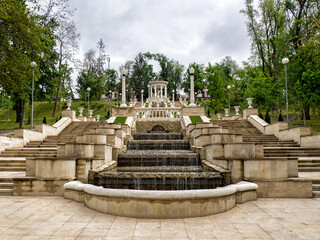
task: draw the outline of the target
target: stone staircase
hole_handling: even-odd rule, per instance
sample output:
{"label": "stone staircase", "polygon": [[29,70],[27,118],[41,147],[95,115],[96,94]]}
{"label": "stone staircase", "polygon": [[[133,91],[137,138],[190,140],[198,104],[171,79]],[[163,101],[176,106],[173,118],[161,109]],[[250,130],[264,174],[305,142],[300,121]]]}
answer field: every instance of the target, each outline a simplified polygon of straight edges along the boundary
{"label": "stone staircase", "polygon": [[19,176],[25,176],[26,166],[26,160],[29,159],[33,160],[51,158],[55,158],[57,155],[57,144],[67,142],[74,141],[77,135],[90,131],[92,129],[99,127],[104,122],[73,122],[67,127],[57,136],[50,136],[42,141],[30,141],[27,145],[22,148],[7,149],[0,153],[0,195],[12,195],[13,189],[13,179],[12,174],[19,173]]}
{"label": "stone staircase", "polygon": [[[260,143],[264,145],[264,155],[266,158],[271,157],[298,158],[298,172],[320,172],[320,148],[304,148],[299,146],[299,144],[293,141],[282,141],[273,135],[269,135],[263,134],[248,121],[246,120],[212,120],[211,122],[216,125],[222,126],[223,128],[228,129],[229,133],[243,134],[243,142],[249,142]],[[313,179],[313,191],[314,197],[320,197],[320,179]]]}
{"label": "stone staircase", "polygon": [[312,183],[312,189],[314,198],[320,198],[320,179],[316,180],[314,179]]}

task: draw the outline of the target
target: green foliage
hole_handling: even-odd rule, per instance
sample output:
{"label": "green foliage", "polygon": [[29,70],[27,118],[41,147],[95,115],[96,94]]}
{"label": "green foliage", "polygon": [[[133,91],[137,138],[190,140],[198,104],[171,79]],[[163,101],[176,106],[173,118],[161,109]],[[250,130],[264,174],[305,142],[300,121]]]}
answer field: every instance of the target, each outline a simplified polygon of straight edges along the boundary
{"label": "green foliage", "polygon": [[116,120],[115,118],[114,123],[116,123],[125,124],[127,117],[116,117]]}
{"label": "green foliage", "polygon": [[203,121],[201,117],[199,116],[189,116],[190,120],[191,120],[192,124],[198,123],[202,123]]}

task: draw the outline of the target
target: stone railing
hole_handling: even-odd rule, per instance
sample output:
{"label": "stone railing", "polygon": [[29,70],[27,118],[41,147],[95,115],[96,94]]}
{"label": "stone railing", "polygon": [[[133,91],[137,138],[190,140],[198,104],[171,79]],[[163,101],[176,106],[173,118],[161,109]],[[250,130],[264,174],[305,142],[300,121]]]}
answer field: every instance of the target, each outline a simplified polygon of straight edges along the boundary
{"label": "stone railing", "polygon": [[179,107],[149,107],[145,108],[141,107],[142,108],[135,108],[134,110],[134,114],[135,118],[181,118],[181,108]]}

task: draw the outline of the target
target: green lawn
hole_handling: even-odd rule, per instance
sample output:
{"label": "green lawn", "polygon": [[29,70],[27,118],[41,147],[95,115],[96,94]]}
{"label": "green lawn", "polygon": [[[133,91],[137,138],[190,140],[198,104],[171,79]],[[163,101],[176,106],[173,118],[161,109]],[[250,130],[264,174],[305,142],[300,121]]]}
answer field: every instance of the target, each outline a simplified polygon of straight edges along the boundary
{"label": "green lawn", "polygon": [[[52,117],[53,108],[54,106],[54,102],[34,102],[34,125],[39,124],[43,122],[43,118],[46,117],[47,124],[51,125],[58,121],[61,116],[61,111],[67,108],[66,102],[59,102],[58,105],[55,117]],[[9,117],[9,121],[7,120],[8,116],[8,109],[4,108],[0,109],[0,130],[12,130],[18,128],[19,124],[15,122],[16,114],[14,110],[13,111],[11,106]],[[99,114],[101,116],[100,119],[102,121],[106,120],[109,109],[109,102],[91,101],[89,107],[94,110],[92,115],[94,116]],[[72,102],[71,109],[76,110],[76,114],[78,117],[79,113],[78,108],[83,106],[84,110],[83,115],[86,116],[87,114],[87,106],[88,106],[87,102],[82,101]],[[26,105],[24,128],[30,128],[30,124],[26,124],[31,113],[31,107],[28,105]],[[117,106],[118,102],[112,102],[111,105],[113,107]]]}
{"label": "green lawn", "polygon": [[115,121],[113,122],[116,123],[125,124],[127,117],[116,117]]}
{"label": "green lawn", "polygon": [[189,116],[190,120],[191,120],[192,124],[197,123],[202,123],[203,121],[201,117],[199,116]]}

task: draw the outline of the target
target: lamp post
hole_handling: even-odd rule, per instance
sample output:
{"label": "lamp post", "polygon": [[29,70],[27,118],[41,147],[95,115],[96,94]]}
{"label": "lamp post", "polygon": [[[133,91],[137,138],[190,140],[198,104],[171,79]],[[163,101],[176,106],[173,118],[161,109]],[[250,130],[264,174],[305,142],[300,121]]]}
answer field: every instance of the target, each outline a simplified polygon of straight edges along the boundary
{"label": "lamp post", "polygon": [[230,102],[230,91],[231,87],[229,84],[227,87],[228,91],[228,95],[229,109],[229,114],[231,117],[231,113]]}
{"label": "lamp post", "polygon": [[125,82],[126,78],[125,80],[126,75],[126,71],[124,68],[121,72],[122,76],[122,105],[121,103],[120,107],[127,107],[126,100],[126,85],[125,87],[126,83]]}
{"label": "lamp post", "polygon": [[287,127],[289,130],[289,117],[288,102],[288,97],[287,82],[287,69],[286,65],[289,63],[289,59],[288,58],[284,58],[283,60],[282,58],[282,63],[284,64],[285,68],[285,79],[286,95],[286,104],[287,120]]}
{"label": "lamp post", "polygon": [[91,90],[91,88],[89,87],[87,88],[88,96],[88,106],[87,117],[89,117],[89,93]]}
{"label": "lamp post", "polygon": [[10,104],[10,100],[11,96],[9,94],[8,99],[8,116],[7,120],[9,121],[9,114]]}
{"label": "lamp post", "polygon": [[113,91],[109,90],[109,117],[113,116],[112,115],[111,112],[111,102],[112,96],[112,92]]}
{"label": "lamp post", "polygon": [[32,81],[32,91],[31,106],[31,129],[33,129],[33,106],[34,90],[34,68],[38,66],[37,65],[35,62],[31,62],[30,65],[30,66],[33,70]]}
{"label": "lamp post", "polygon": [[175,91],[173,89],[172,91],[172,107],[174,107],[174,95]]}
{"label": "lamp post", "polygon": [[195,98],[194,100],[194,69],[192,66],[189,71],[190,75],[190,93],[189,91],[190,95],[190,102],[189,106],[195,107],[197,105],[194,102]]}
{"label": "lamp post", "polygon": [[141,107],[143,107],[143,96],[144,90],[141,90]]}
{"label": "lamp post", "polygon": [[204,89],[206,100],[206,114],[208,117],[208,112],[207,99],[207,95],[208,89],[206,88]]}

